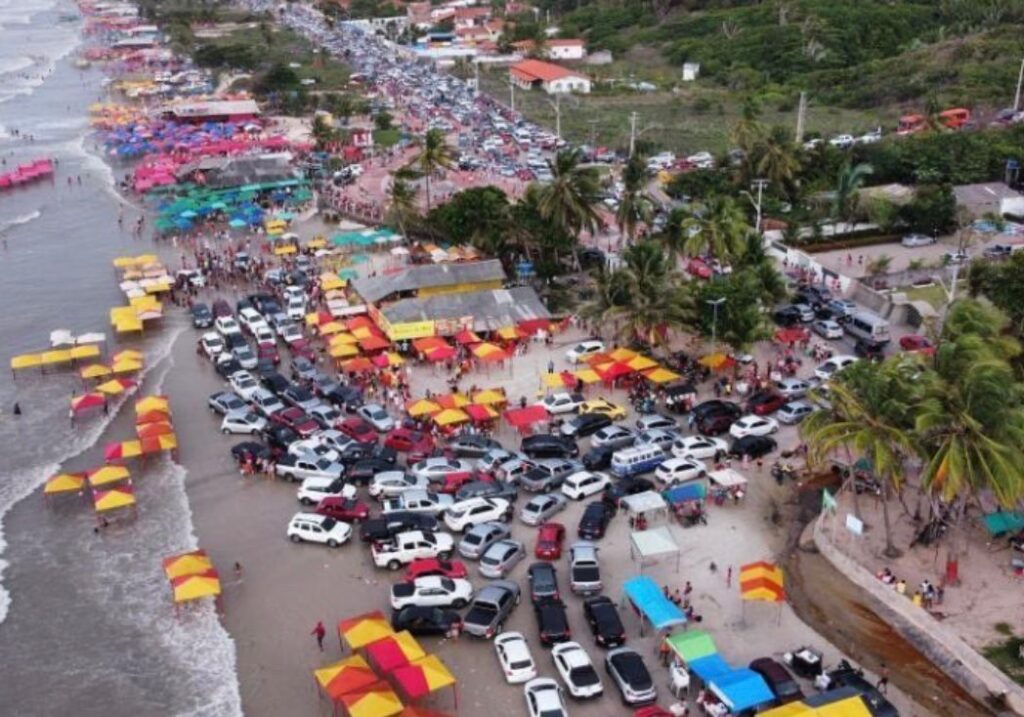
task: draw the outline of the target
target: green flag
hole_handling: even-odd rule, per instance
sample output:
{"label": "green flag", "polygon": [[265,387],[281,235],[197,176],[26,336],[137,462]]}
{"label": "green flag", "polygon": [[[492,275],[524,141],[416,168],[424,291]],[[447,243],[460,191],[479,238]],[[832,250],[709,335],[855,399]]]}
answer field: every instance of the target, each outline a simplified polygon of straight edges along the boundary
{"label": "green flag", "polygon": [[837,509],[837,501],[827,489],[823,489],[822,500],[822,510],[830,512],[835,512]]}

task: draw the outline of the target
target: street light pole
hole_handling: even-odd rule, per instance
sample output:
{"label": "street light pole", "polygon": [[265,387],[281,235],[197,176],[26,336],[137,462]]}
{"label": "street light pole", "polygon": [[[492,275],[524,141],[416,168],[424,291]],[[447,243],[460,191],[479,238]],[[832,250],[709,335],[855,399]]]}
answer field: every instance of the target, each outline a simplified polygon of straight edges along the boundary
{"label": "street light pole", "polygon": [[721,297],[717,299],[709,299],[705,300],[706,303],[712,306],[713,310],[712,335],[712,345],[714,346],[717,342],[717,315],[719,306],[726,301],[726,297]]}
{"label": "street light pole", "polygon": [[1024,59],[1022,59],[1017,82],[1014,104],[1013,106],[1015,112],[1019,110],[1022,88],[1022,83],[1024,83]]}
{"label": "street light pole", "polygon": [[769,180],[761,178],[752,180],[751,190],[756,189],[757,193],[756,201],[750,192],[744,192],[756,210],[756,219],[755,230],[760,236],[761,232],[762,210],[763,190],[769,184]]}

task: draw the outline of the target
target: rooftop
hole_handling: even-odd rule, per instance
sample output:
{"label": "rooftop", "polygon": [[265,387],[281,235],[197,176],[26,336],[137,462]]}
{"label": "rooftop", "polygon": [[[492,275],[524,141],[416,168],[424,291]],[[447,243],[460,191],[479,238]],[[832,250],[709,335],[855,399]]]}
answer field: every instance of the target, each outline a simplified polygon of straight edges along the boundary
{"label": "rooftop", "polygon": [[473,331],[490,331],[532,320],[550,318],[550,314],[535,291],[528,287],[517,287],[509,289],[502,289],[439,295],[426,298],[412,298],[399,301],[381,310],[390,324],[448,319],[452,320],[473,317]]}
{"label": "rooftop", "polygon": [[260,111],[258,104],[253,100],[227,100],[223,101],[217,101],[182,103],[169,106],[167,110],[177,117],[197,117],[230,115],[228,116],[243,115],[259,115]]}
{"label": "rooftop", "polygon": [[586,76],[558,65],[533,59],[528,59],[510,66],[510,72],[525,81],[532,82],[537,81],[548,82],[569,77],[584,77]]}
{"label": "rooftop", "polygon": [[392,294],[417,290],[423,288],[450,286],[491,281],[504,281],[505,273],[499,260],[488,260],[476,262],[433,264],[409,267],[397,273],[384,276],[368,277],[353,280],[352,286],[365,302],[375,303]]}

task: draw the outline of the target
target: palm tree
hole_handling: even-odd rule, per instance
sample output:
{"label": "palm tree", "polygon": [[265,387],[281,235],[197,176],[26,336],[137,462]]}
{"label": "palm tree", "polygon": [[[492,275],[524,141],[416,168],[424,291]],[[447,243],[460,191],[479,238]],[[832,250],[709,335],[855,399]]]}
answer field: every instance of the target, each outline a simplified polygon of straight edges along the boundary
{"label": "palm tree", "polygon": [[902,488],[905,459],[914,452],[911,411],[920,397],[920,384],[912,378],[919,369],[911,360],[889,360],[880,365],[869,362],[860,362],[846,369],[831,382],[829,394],[830,408],[818,409],[801,423],[800,432],[808,447],[808,464],[821,465],[837,450],[845,450],[848,456],[856,455],[867,459],[883,485],[882,506],[887,556],[894,557],[900,554],[893,543],[889,506],[889,498]]}
{"label": "palm tree", "polygon": [[447,142],[444,133],[438,129],[429,129],[423,138],[420,151],[406,167],[416,170],[424,178],[425,186],[426,206],[428,213],[432,207],[431,184],[431,178],[433,174],[442,169],[450,169],[455,165],[456,157],[454,149]]}
{"label": "palm tree", "polygon": [[870,164],[862,163],[853,166],[847,162],[841,167],[838,177],[833,202],[833,212],[836,219],[849,223],[853,217],[858,205],[858,192],[867,177],[873,173],[873,168]]}
{"label": "palm tree", "polygon": [[681,207],[676,207],[670,210],[663,230],[656,237],[668,254],[674,258],[674,265],[686,258],[686,250],[685,245],[689,235],[684,225],[689,217],[687,210]]}
{"label": "palm tree", "polygon": [[645,190],[647,180],[645,162],[641,155],[635,155],[627,164],[623,171],[622,178],[624,190],[616,214],[616,222],[621,232],[626,235],[630,243],[635,242],[637,225],[650,219],[653,209],[653,202]]}
{"label": "palm tree", "polygon": [[573,239],[573,252],[575,263],[579,266],[577,251],[579,234],[585,230],[594,235],[603,224],[597,209],[600,199],[599,176],[595,168],[582,167],[583,155],[579,148],[559,151],[553,159],[546,161],[553,179],[539,190],[538,196],[540,215]]}
{"label": "palm tree", "polygon": [[314,118],[311,130],[311,134],[314,140],[317,150],[322,151],[329,145],[338,139],[338,131],[329,123],[324,115],[318,114]]}
{"label": "palm tree", "polygon": [[776,126],[757,148],[757,158],[754,164],[758,176],[768,179],[773,186],[782,188],[788,191],[792,187],[795,177],[799,174],[801,166],[793,147],[792,137],[785,128]]}
{"label": "palm tree", "polygon": [[709,254],[724,264],[731,263],[742,253],[747,235],[752,231],[742,210],[731,197],[713,196],[701,205],[696,205],[679,228],[684,234],[683,245],[686,252],[691,255]]}
{"label": "palm tree", "polygon": [[757,144],[761,141],[765,134],[764,126],[760,120],[760,108],[753,98],[748,98],[743,105],[741,118],[734,126],[730,134],[732,144],[742,150],[750,158]]}
{"label": "palm tree", "polygon": [[394,173],[389,195],[388,222],[394,222],[400,233],[405,236],[410,223],[418,217],[416,202],[417,188],[407,180],[411,179],[409,171],[400,169]]}

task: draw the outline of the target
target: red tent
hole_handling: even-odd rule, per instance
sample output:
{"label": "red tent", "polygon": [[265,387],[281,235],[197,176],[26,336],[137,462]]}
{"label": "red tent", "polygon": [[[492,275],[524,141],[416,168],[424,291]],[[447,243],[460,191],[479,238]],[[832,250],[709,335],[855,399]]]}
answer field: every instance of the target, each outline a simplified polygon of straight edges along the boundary
{"label": "red tent", "polygon": [[801,327],[779,328],[775,333],[774,337],[777,342],[788,345],[798,343],[809,338],[809,333],[807,329]]}
{"label": "red tent", "polygon": [[470,330],[462,330],[453,337],[456,343],[462,345],[481,343],[482,339],[474,332]]}
{"label": "red tent", "polygon": [[604,382],[611,382],[618,378],[631,374],[635,371],[623,362],[615,361],[609,365],[603,366],[598,366],[595,370]]}
{"label": "red tent", "polygon": [[390,342],[385,338],[374,335],[360,341],[358,342],[363,351],[369,352],[384,349],[390,346]]}
{"label": "red tent", "polygon": [[547,420],[549,416],[548,411],[542,406],[534,405],[523,408],[505,410],[504,415],[507,422],[521,432],[526,432],[535,423]]}
{"label": "red tent", "polygon": [[454,357],[457,351],[452,347],[447,345],[438,346],[425,352],[425,357],[428,361],[435,362],[445,361]]}

